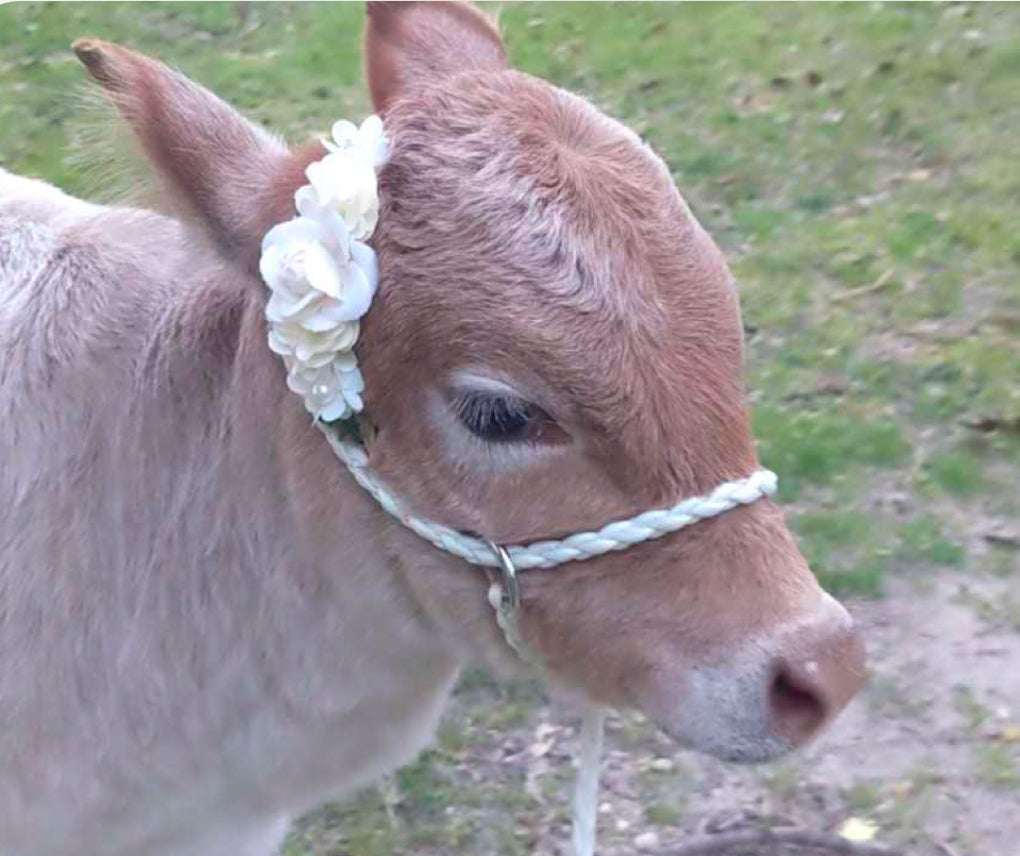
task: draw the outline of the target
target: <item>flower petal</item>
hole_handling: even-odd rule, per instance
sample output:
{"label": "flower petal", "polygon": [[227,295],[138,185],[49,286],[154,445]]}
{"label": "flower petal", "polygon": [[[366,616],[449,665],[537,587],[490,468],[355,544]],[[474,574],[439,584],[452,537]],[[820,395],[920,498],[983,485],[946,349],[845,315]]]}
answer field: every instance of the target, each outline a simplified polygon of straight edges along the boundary
{"label": "flower petal", "polygon": [[381,118],[374,114],[366,118],[362,123],[359,130],[363,145],[370,158],[371,163],[373,167],[378,167],[385,161],[388,155],[388,142]]}
{"label": "flower petal", "polygon": [[370,290],[370,300],[376,293],[378,286],[378,261],[375,251],[366,244],[360,241],[352,241],[350,245],[351,258],[354,264],[358,266],[364,274]]}
{"label": "flower petal", "polygon": [[335,308],[340,304],[336,301],[328,300],[315,307],[313,311],[304,313],[298,321],[303,330],[311,334],[322,335],[331,333],[345,322],[333,317],[337,313]]}
{"label": "flower petal", "polygon": [[352,411],[359,412],[363,410],[364,405],[360,394],[356,393],[349,393],[345,392],[344,395],[347,403]]}
{"label": "flower petal", "polygon": [[342,149],[346,143],[349,145],[358,143],[359,137],[359,129],[353,122],[341,119],[334,123],[331,130],[331,133],[334,140]]}
{"label": "flower petal", "polygon": [[306,184],[299,188],[295,193],[295,207],[301,216],[313,220],[317,220],[320,214],[325,210],[320,203],[319,199],[314,187],[310,184]]}
{"label": "flower petal", "polygon": [[281,356],[292,356],[294,352],[293,345],[280,335],[279,325],[271,325],[268,337],[268,343],[271,350],[275,353]]}
{"label": "flower petal", "polygon": [[327,333],[331,335],[338,335],[337,331],[353,324],[357,325],[357,320],[352,320],[343,302],[324,297],[295,319],[305,331],[318,334]]}
{"label": "flower petal", "polygon": [[309,244],[306,250],[304,260],[304,268],[305,276],[312,288],[319,292],[335,299],[342,299],[341,288],[345,273],[331,254],[320,244]]}
{"label": "flower petal", "polygon": [[341,304],[335,314],[340,320],[351,321],[359,319],[366,314],[371,305],[374,291],[365,273],[360,266],[352,264],[343,271],[343,278],[341,292]]}
{"label": "flower petal", "polygon": [[322,231],[314,221],[303,217],[296,217],[288,221],[278,224],[270,229],[264,237],[262,243],[262,251],[265,252],[270,246],[282,246],[303,241],[313,241],[320,240],[324,237]]}
{"label": "flower petal", "polygon": [[268,287],[273,288],[275,284],[279,279],[280,271],[280,258],[281,254],[280,245],[273,244],[268,247],[264,246],[260,257],[259,264],[260,275]]}
{"label": "flower petal", "polygon": [[344,351],[336,355],[334,363],[338,371],[344,372],[348,372],[357,368],[357,361],[355,355],[348,349],[344,349]]}
{"label": "flower petal", "polygon": [[347,418],[351,413],[351,408],[348,402],[341,398],[319,412],[315,415],[322,421],[329,422]]}
{"label": "flower petal", "polygon": [[330,351],[324,351],[320,353],[312,353],[304,363],[310,368],[317,369],[331,364],[333,360],[333,353]]}
{"label": "flower petal", "polygon": [[[311,163],[306,169],[306,177],[317,196],[320,206],[328,205],[332,195],[331,183],[325,159]],[[327,155],[326,158],[332,157],[334,155]]]}
{"label": "flower petal", "polygon": [[341,324],[333,333],[334,360],[340,363],[339,368],[343,368],[343,360],[349,354],[350,358],[354,361],[353,365],[357,365],[353,355],[349,353],[356,343],[360,334],[360,324],[356,321]]}
{"label": "flower petal", "polygon": [[341,388],[345,394],[349,392],[354,393],[359,393],[363,391],[365,387],[363,377],[359,369],[355,368],[353,370],[340,372],[340,380]]}
{"label": "flower petal", "polygon": [[283,290],[274,291],[266,307],[266,317],[269,321],[278,323],[292,320],[300,316],[320,295],[315,291],[310,291],[301,297],[296,299]]}

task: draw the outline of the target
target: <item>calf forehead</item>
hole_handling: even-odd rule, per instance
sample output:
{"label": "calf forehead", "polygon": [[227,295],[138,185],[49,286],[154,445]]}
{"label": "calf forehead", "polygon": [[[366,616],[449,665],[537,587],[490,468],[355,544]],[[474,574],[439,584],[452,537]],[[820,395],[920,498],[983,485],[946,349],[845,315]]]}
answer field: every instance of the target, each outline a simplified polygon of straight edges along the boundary
{"label": "calf forehead", "polygon": [[[721,467],[704,468],[691,460],[691,446],[710,448],[713,461],[725,458],[716,441],[730,442],[731,425],[746,433],[740,390],[741,331],[735,293],[721,255],[684,205],[664,164],[631,132],[581,99],[519,73],[463,77],[399,105],[387,119],[394,151],[381,177],[384,225],[379,241],[383,299],[397,311],[390,314],[411,360],[430,352],[449,367],[474,359],[510,366],[513,375],[529,372],[537,381],[570,393],[571,402],[612,448],[609,452],[667,495],[718,479]],[[747,455],[737,455],[739,464],[724,470],[729,478],[747,466]],[[442,340],[441,349],[421,340],[432,335]],[[625,435],[628,448],[621,457],[618,440]],[[663,479],[646,477],[654,469]]]}
{"label": "calf forehead", "polygon": [[[572,291],[585,290],[590,298],[635,297],[670,283],[669,268],[694,224],[663,163],[628,129],[597,111],[585,101],[520,73],[507,72],[502,74],[461,76],[442,89],[433,89],[403,103],[386,120],[395,141],[391,161],[383,176],[384,196],[390,197],[391,228],[425,229],[434,243],[471,245],[474,258],[541,274],[533,286],[546,291],[572,280]],[[619,279],[627,273],[628,288],[619,288]]]}
{"label": "calf forehead", "polygon": [[386,119],[394,142],[391,158],[381,177],[385,230],[378,243],[388,288],[398,300],[422,301],[477,329],[473,308],[485,314],[502,305],[512,309],[505,328],[523,320],[514,337],[535,329],[532,313],[548,320],[583,321],[578,330],[603,337],[602,325],[615,325],[618,335],[635,337],[632,349],[659,348],[683,330],[688,349],[702,336],[731,335],[737,325],[728,271],[718,251],[685,206],[664,164],[636,135],[579,98],[518,72],[466,76],[401,103]]}

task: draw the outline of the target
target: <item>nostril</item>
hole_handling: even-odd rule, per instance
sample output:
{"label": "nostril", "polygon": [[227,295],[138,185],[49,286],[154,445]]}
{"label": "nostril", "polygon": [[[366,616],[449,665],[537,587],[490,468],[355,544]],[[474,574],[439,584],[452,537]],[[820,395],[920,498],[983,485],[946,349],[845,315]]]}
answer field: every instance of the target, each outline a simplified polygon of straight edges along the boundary
{"label": "nostril", "polygon": [[826,707],[816,689],[798,678],[784,663],[776,671],[769,690],[769,708],[775,731],[790,740],[795,745],[801,744],[816,734],[825,722],[828,716]]}

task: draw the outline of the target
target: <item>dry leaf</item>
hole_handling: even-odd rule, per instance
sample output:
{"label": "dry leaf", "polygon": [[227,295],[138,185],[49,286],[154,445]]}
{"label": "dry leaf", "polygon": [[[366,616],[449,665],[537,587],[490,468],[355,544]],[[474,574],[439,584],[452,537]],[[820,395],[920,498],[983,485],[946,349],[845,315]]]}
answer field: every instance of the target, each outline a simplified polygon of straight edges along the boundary
{"label": "dry leaf", "polygon": [[872,840],[875,836],[878,830],[878,826],[872,822],[861,818],[851,817],[844,822],[839,828],[838,833],[841,837],[854,842],[866,842]]}
{"label": "dry leaf", "polygon": [[542,722],[535,728],[535,735],[538,740],[544,740],[562,731],[562,727],[546,722]]}
{"label": "dry leaf", "polygon": [[532,758],[541,758],[547,755],[552,749],[555,742],[554,738],[534,742],[529,746],[528,751]]}
{"label": "dry leaf", "polygon": [[905,780],[894,783],[890,788],[891,792],[896,796],[906,796],[913,792],[914,788],[914,783]]}
{"label": "dry leaf", "polygon": [[528,747],[528,752],[532,758],[541,758],[547,755],[552,749],[556,742],[557,736],[561,730],[558,726],[543,722],[539,724],[535,731],[535,738]]}

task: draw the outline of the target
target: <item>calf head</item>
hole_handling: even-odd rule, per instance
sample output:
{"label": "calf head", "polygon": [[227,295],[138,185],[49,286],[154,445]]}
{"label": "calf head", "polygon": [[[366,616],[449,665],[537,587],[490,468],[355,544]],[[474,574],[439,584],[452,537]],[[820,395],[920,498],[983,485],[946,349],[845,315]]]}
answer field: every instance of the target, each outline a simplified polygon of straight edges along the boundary
{"label": "calf head", "polygon": [[[373,470],[415,514],[504,543],[525,543],[593,529],[748,475],[759,466],[742,391],[742,331],[736,286],[719,251],[685,206],[665,165],[636,135],[575,96],[511,68],[494,26],[469,6],[455,3],[369,3],[366,38],[367,81],[391,141],[391,156],[379,175],[381,215],[373,242],[380,264],[380,291],[365,321],[357,355],[366,380],[366,436]],[[639,707],[683,743],[735,760],[762,760],[806,741],[843,708],[862,683],[863,654],[847,613],[819,588],[774,503],[761,501],[669,536],[605,556],[523,575],[523,634],[555,676],[606,703]],[[270,225],[292,216],[292,195],[321,146],[290,154],[209,94],[134,53],[92,42],[77,47],[86,64],[116,99],[169,183],[217,237],[222,251],[253,276],[259,238]],[[486,611],[481,574],[409,537],[400,542],[411,585],[441,622],[464,629]],[[424,572],[413,550],[429,554]]]}

